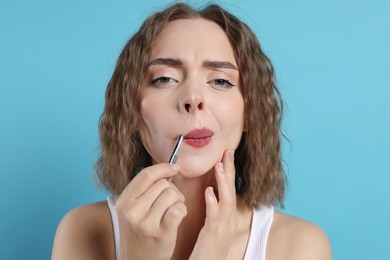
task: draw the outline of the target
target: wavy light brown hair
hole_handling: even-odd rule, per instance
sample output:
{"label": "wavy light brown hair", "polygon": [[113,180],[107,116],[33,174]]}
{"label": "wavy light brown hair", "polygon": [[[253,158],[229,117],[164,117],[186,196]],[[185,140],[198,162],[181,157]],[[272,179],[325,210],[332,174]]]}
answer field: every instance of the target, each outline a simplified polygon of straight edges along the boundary
{"label": "wavy light brown hair", "polygon": [[140,120],[140,110],[139,106],[141,83],[145,76],[151,45],[153,41],[169,22],[180,19],[202,18],[216,23],[224,30],[234,50],[239,69],[240,77],[245,105],[245,126],[246,130],[235,153],[236,177],[236,186],[237,192],[247,206],[256,207],[261,204],[272,205],[278,204],[282,205],[285,191],[285,181],[281,161],[281,137],[280,126],[283,106],[280,94],[276,86],[273,67],[270,61],[262,51],[257,38],[248,26],[233,15],[219,6],[213,4],[197,10],[183,3],[176,3],[166,9],[147,18],[139,29],[128,42],[120,55],[106,92],[105,107],[99,123],[99,127],[101,142],[101,155],[96,164],[96,174],[101,185],[114,195],[119,195],[137,173],[140,167],[144,167],[151,164],[151,157],[146,151],[141,141],[137,130]]}

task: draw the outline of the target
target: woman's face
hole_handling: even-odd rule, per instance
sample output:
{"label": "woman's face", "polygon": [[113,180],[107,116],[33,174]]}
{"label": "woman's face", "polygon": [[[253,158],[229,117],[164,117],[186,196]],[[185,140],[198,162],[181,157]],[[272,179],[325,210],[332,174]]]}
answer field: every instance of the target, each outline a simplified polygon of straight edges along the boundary
{"label": "woman's face", "polygon": [[142,122],[139,129],[142,142],[152,158],[154,163],[168,162],[176,140],[179,134],[184,134],[184,139],[177,162],[180,166],[182,175],[188,177],[196,177],[209,171],[221,159],[223,152],[227,149],[237,149],[243,131],[244,117],[244,102],[240,86],[240,78],[237,64],[233,50],[225,33],[216,23],[203,19],[181,19],[169,23],[157,37],[152,44],[146,76],[142,83],[141,98],[141,110]]}

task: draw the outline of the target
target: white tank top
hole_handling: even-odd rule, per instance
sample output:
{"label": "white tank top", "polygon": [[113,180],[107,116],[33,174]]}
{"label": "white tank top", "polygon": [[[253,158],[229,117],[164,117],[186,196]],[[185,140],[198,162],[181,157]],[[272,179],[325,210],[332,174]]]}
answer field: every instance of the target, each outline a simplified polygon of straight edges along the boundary
{"label": "white tank top", "polygon": [[[266,252],[266,248],[269,232],[272,224],[274,213],[274,206],[263,206],[258,209],[253,208],[253,214],[252,218],[251,227],[247,248],[245,253],[244,260],[265,260]],[[118,219],[118,215],[116,209],[114,196],[107,199],[108,205],[110,210],[114,233],[115,245],[116,259],[118,259],[119,253],[119,241],[120,235]]]}

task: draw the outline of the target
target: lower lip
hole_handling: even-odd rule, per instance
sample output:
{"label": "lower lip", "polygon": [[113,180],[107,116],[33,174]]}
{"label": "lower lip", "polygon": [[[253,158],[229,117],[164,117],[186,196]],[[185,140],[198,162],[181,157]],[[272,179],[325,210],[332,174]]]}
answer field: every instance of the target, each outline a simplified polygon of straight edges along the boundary
{"label": "lower lip", "polygon": [[207,146],[211,141],[211,137],[207,137],[203,138],[196,138],[190,139],[192,138],[186,139],[182,140],[187,144],[193,147],[197,148],[201,148]]}

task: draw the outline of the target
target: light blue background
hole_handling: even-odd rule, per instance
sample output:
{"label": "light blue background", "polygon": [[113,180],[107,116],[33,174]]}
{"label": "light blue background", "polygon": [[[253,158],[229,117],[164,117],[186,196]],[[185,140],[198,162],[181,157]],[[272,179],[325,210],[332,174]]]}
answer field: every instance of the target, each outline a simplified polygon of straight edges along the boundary
{"label": "light blue background", "polygon": [[[219,2],[248,23],[258,35],[265,51],[274,62],[280,89],[287,104],[284,129],[292,144],[284,143],[284,155],[289,182],[289,190],[286,202],[286,212],[316,223],[322,227],[330,238],[335,259],[389,259],[390,208],[388,187],[390,183],[389,157],[390,137],[390,93],[389,74],[390,52],[390,2],[383,0],[360,1],[344,0],[320,1],[260,1],[249,0]],[[98,154],[97,123],[103,108],[105,88],[121,48],[147,15],[165,5],[167,1],[44,1],[0,1],[0,259],[49,259],[55,231],[62,216],[73,207],[107,198],[107,194],[98,191],[93,182],[92,169]]]}

